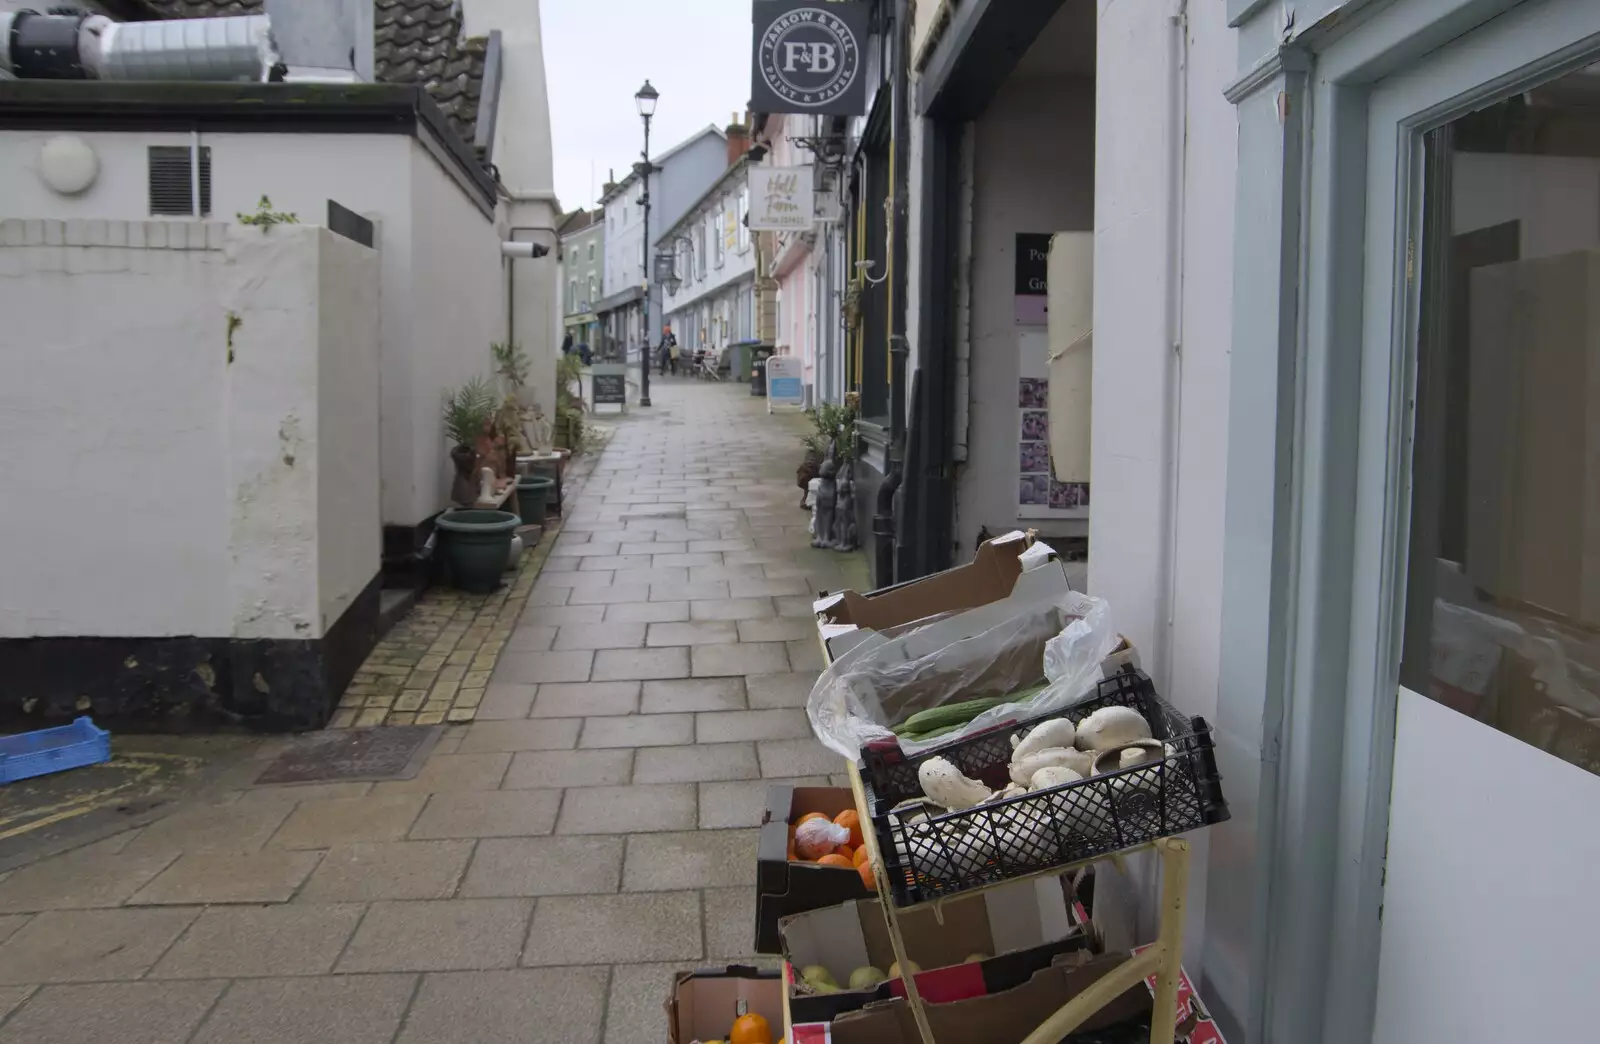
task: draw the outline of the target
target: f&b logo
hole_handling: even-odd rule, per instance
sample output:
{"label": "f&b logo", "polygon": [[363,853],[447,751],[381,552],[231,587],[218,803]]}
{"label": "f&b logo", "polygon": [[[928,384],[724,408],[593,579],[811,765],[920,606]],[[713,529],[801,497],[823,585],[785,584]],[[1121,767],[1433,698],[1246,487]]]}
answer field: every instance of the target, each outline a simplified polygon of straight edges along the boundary
{"label": "f&b logo", "polygon": [[841,17],[845,9],[861,8],[865,5],[827,3],[814,6],[795,6],[757,1],[754,6],[759,20],[763,9],[779,8],[781,13],[767,17],[765,27],[758,21],[754,63],[757,81],[783,104],[772,111],[815,112],[847,112],[849,108],[861,65],[860,30],[851,24],[856,17]]}

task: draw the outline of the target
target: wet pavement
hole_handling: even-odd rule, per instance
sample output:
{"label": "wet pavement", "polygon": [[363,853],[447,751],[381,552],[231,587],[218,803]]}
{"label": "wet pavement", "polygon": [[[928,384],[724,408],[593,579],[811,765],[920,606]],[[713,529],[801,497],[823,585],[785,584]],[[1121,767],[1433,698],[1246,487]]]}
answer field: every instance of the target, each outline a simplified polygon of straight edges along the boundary
{"label": "wet pavement", "polygon": [[489,678],[471,724],[449,725],[413,779],[259,787],[253,781],[290,740],[249,741],[207,778],[201,794],[142,825],[0,875],[0,1044],[292,1044],[663,1042],[667,1035],[662,1004],[674,970],[725,962],[776,963],[752,957],[755,843],[767,782],[836,780],[841,763],[812,739],[802,706],[821,663],[809,611],[816,592],[866,584],[862,558],[810,549],[794,477],[802,420],[769,415],[744,387],[655,378],[652,407],[623,417],[570,510]]}

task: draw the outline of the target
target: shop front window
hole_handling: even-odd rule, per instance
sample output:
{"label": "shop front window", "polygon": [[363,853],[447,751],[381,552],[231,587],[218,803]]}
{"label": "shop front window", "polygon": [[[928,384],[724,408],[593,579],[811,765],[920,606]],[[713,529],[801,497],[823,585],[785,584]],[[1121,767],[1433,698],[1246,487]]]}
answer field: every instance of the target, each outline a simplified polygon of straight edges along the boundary
{"label": "shop front window", "polygon": [[1591,772],[1600,774],[1600,77],[1594,66],[1466,115],[1427,136],[1411,536],[1401,684]]}

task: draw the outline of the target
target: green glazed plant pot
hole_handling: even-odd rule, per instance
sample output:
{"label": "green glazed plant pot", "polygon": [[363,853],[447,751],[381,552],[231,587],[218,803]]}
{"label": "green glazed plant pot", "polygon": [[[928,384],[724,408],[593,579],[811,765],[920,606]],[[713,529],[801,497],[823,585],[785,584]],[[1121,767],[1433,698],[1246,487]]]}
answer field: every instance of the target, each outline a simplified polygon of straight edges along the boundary
{"label": "green glazed plant pot", "polygon": [[512,535],[523,522],[515,513],[496,510],[467,509],[446,511],[436,519],[436,527],[445,534],[444,545],[446,563],[455,586],[470,593],[479,594],[491,593],[497,588],[510,556]]}
{"label": "green glazed plant pot", "polygon": [[550,496],[556,484],[552,478],[536,475],[523,475],[516,478],[516,491],[523,523],[530,525],[543,525],[546,519],[546,507]]}

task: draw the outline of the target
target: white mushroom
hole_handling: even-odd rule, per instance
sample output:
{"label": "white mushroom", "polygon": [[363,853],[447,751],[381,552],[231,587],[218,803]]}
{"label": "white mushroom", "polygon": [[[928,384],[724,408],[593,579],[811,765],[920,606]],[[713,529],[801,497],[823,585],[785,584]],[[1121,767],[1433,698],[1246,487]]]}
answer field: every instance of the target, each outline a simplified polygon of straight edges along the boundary
{"label": "white mushroom", "polygon": [[1076,745],[1079,749],[1101,751],[1117,748],[1152,737],[1150,727],[1142,715],[1131,708],[1120,706],[1109,706],[1095,711],[1081,721],[1076,730]]}
{"label": "white mushroom", "polygon": [[947,760],[941,757],[934,757],[922,762],[918,770],[919,782],[928,798],[947,809],[954,810],[969,808],[989,800],[992,795],[991,790],[980,782],[966,777]]}
{"label": "white mushroom", "polygon": [[1030,789],[1035,790],[1042,790],[1083,779],[1082,775],[1072,769],[1061,766],[1049,766],[1039,770],[1030,780]]}
{"label": "white mushroom", "polygon": [[1072,720],[1065,718],[1057,718],[1040,723],[1027,733],[1025,737],[1015,744],[1013,752],[1013,761],[1023,758],[1034,752],[1050,748],[1070,748],[1074,746],[1076,730]]}
{"label": "white mushroom", "polygon": [[1083,776],[1089,775],[1093,769],[1094,757],[1091,753],[1063,747],[1050,747],[1019,757],[1014,755],[1009,768],[1010,777],[1015,783],[1026,785],[1040,769],[1051,766],[1061,766],[1069,768]]}

